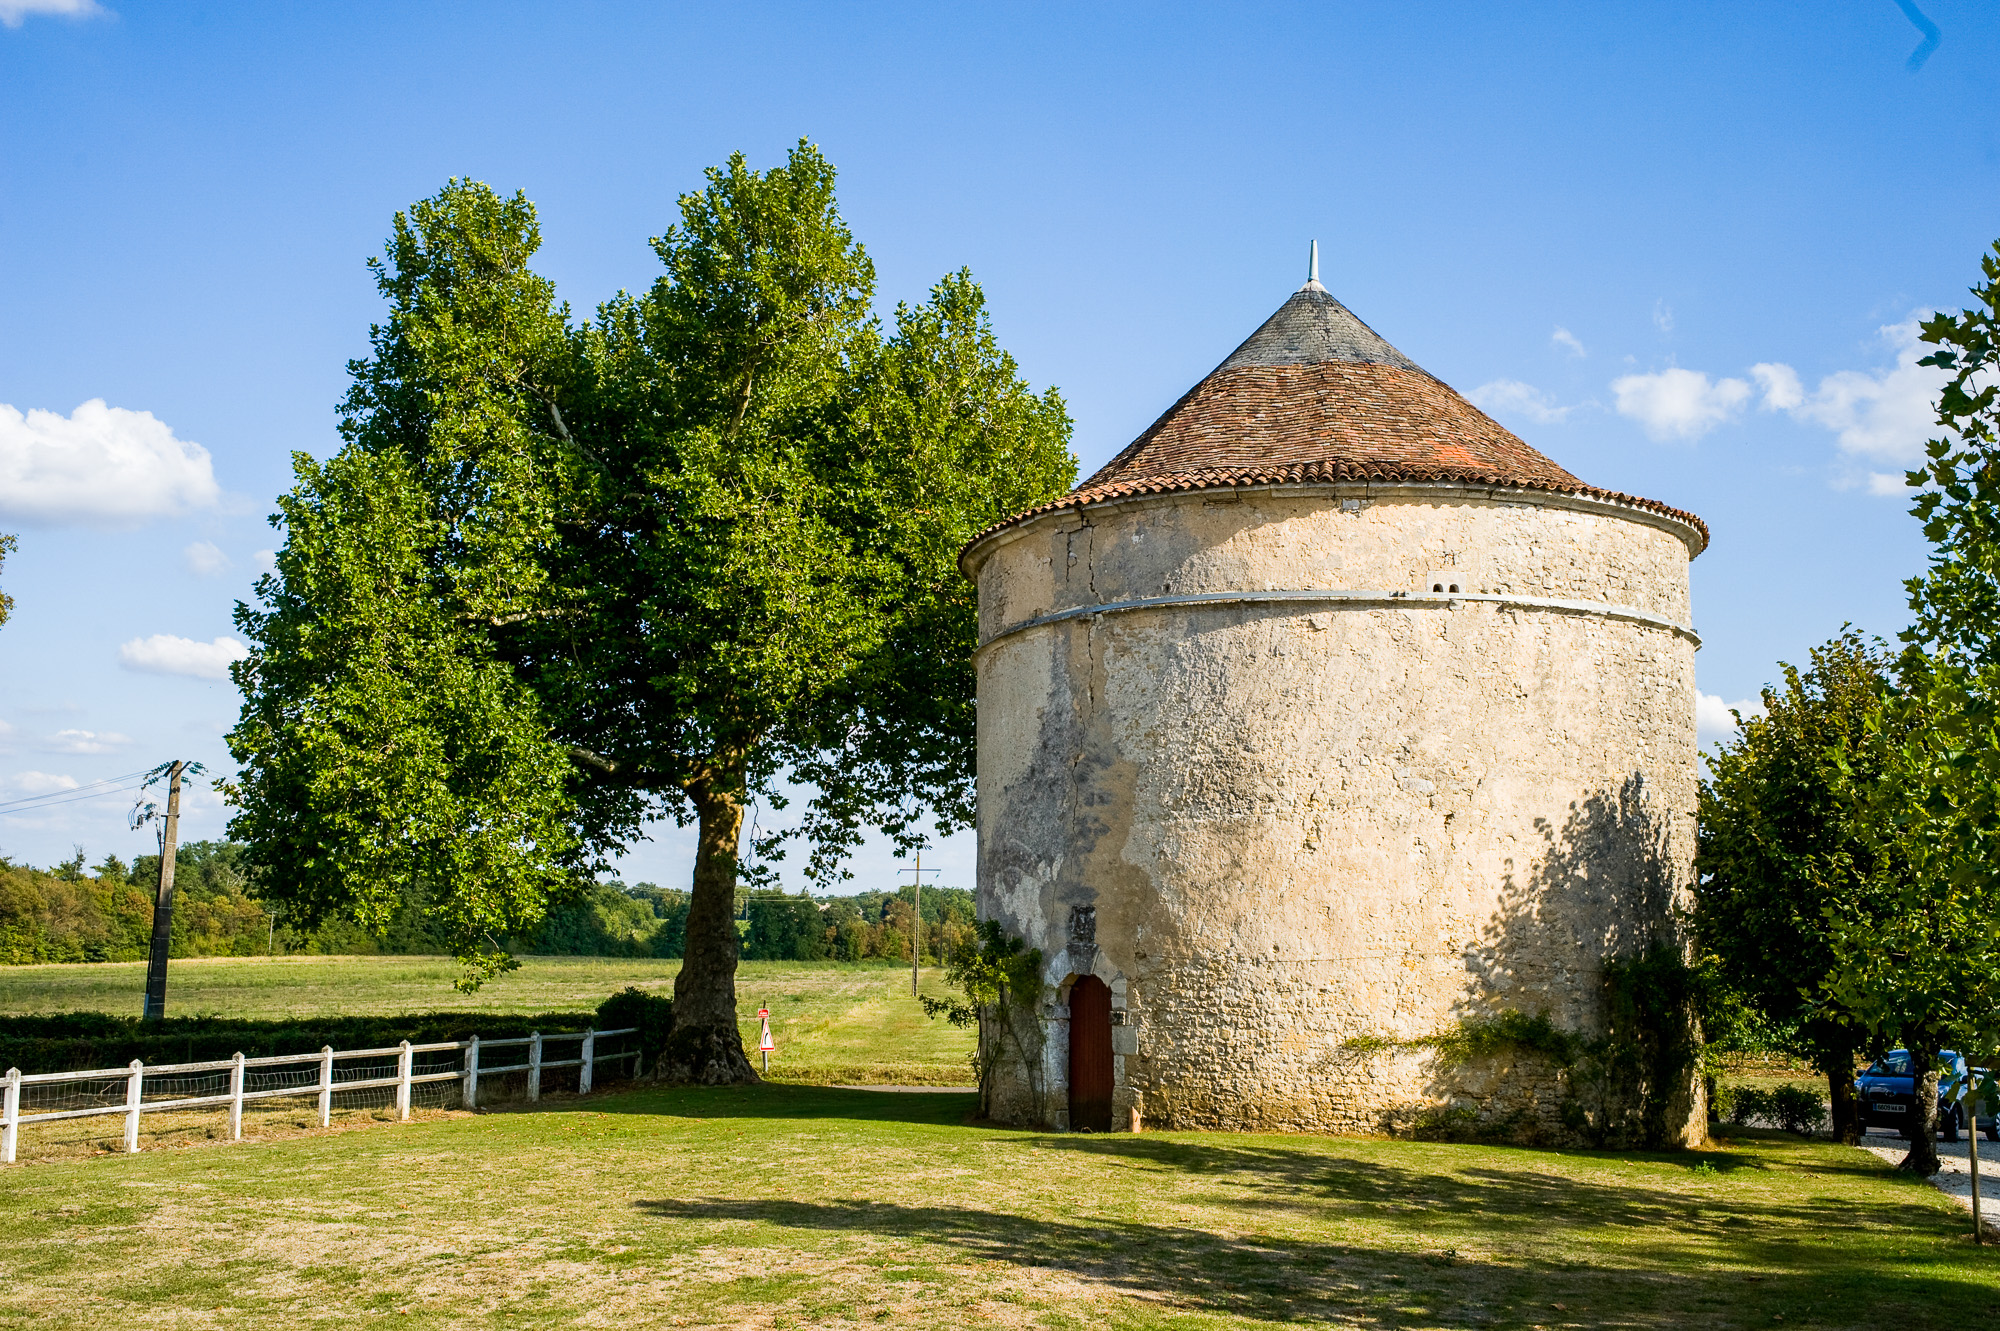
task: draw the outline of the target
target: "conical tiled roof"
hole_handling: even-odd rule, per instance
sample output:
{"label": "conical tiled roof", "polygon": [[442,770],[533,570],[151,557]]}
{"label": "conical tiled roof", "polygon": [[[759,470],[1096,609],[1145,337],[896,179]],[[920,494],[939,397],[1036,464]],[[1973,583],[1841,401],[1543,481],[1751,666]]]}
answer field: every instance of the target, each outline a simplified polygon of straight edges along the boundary
{"label": "conical tiled roof", "polygon": [[1001,528],[1042,512],[1141,494],[1244,485],[1361,483],[1451,483],[1579,494],[1625,503],[1676,518],[1698,529],[1704,547],[1708,531],[1699,518],[1665,505],[1587,485],[1531,447],[1383,339],[1312,279],[1213,371],[1117,456],[1067,496],[1000,524]]}

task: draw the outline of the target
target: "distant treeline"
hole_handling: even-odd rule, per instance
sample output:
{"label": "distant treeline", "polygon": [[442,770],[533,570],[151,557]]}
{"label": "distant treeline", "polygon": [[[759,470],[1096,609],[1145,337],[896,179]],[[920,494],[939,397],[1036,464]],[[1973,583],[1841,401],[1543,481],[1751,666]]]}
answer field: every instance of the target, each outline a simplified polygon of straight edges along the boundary
{"label": "distant treeline", "polygon": [[[147,956],[160,857],[147,855],[129,865],[112,855],[90,869],[80,848],[72,859],[45,871],[0,858],[0,964],[141,960]],[[432,954],[447,950],[415,907],[404,909],[379,936],[344,918],[308,931],[289,926],[280,903],[268,906],[256,894],[237,844],[200,840],[177,848],[172,943],[173,957],[323,954]],[[760,890],[738,894],[738,925],[746,960],[908,959],[912,935],[910,894],[876,890],[829,899]],[[688,893],[649,884],[596,883],[553,907],[536,935],[511,941],[513,950],[527,954],[679,958],[684,946]],[[954,888],[924,888],[922,904],[922,952],[934,962],[972,933],[972,893]]]}

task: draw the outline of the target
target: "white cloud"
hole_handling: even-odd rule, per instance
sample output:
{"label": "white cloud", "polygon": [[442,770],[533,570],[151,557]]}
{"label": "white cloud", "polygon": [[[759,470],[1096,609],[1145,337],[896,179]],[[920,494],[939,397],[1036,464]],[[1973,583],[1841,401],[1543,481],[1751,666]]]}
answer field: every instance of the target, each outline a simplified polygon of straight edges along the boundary
{"label": "white cloud", "polygon": [[[1809,396],[1791,367],[1780,364],[1757,365],[1750,371],[1764,389],[1764,409],[1780,410],[1834,432],[1841,451],[1879,462],[1914,465],[1923,458],[1923,445],[1937,430],[1934,403],[1949,374],[1941,369],[1916,364],[1925,351],[1919,337],[1920,312],[1904,322],[1880,328],[1880,335],[1895,356],[1892,366],[1874,371],[1841,371],[1824,377]],[[1900,475],[1889,493],[1904,493]],[[1871,474],[1870,491],[1884,494]]]}
{"label": "white cloud", "polygon": [[1671,366],[1655,373],[1622,376],[1611,383],[1618,413],[1636,419],[1653,439],[1694,439],[1720,425],[1741,410],[1752,394],[1748,382],[1726,377],[1711,383],[1707,374]]}
{"label": "white cloud", "polygon": [[1524,382],[1501,378],[1480,386],[1472,391],[1470,398],[1476,405],[1490,412],[1517,414],[1541,424],[1561,423],[1575,406],[1558,406],[1548,394]]}
{"label": "white cloud", "polygon": [[187,545],[183,551],[183,561],[189,570],[199,575],[208,576],[223,572],[232,567],[232,562],[222,550],[211,542],[199,541]]}
{"label": "white cloud", "polygon": [[0,0],[0,26],[19,28],[27,16],[39,14],[80,19],[100,15],[106,12],[92,0]]}
{"label": "white cloud", "polygon": [[1872,472],[1867,475],[1867,487],[1870,494],[1880,497],[1900,497],[1909,495],[1912,489],[1908,484],[1905,473],[1899,472],[1890,473]]}
{"label": "white cloud", "polygon": [[1779,363],[1759,363],[1751,367],[1750,373],[1763,393],[1762,407],[1766,410],[1794,410],[1805,401],[1805,395],[1799,376],[1790,366]]}
{"label": "white cloud", "polygon": [[1552,344],[1566,348],[1575,358],[1585,358],[1588,353],[1581,341],[1566,328],[1557,325],[1551,336]]}
{"label": "white cloud", "polygon": [[167,634],[156,634],[147,638],[130,640],[119,647],[119,659],[122,666],[131,670],[215,680],[227,679],[229,664],[248,657],[248,649],[240,642],[224,635],[207,643]]}
{"label": "white cloud", "polygon": [[1745,699],[1733,703],[1725,702],[1719,695],[1697,692],[1695,713],[1698,743],[1704,749],[1714,742],[1725,741],[1734,736],[1739,727],[1732,711],[1740,712],[1746,719],[1764,714],[1761,699]]}
{"label": "white cloud", "polygon": [[79,784],[72,776],[26,771],[6,779],[6,786],[22,795],[39,795],[77,789]]}
{"label": "white cloud", "polygon": [[1652,315],[1653,322],[1661,334],[1670,335],[1674,330],[1675,325],[1673,311],[1663,300],[1657,300]]}
{"label": "white cloud", "polygon": [[48,737],[43,746],[47,751],[78,755],[99,755],[111,753],[131,743],[130,737],[117,732],[95,732],[79,729],[65,729]]}
{"label": "white cloud", "polygon": [[0,403],[0,517],[23,521],[125,524],[216,505],[221,497],[208,451],[198,444],[176,438],[171,428],[147,412],[108,407],[102,399],[91,399],[67,417],[40,408],[24,412]]}
{"label": "white cloud", "polygon": [[260,570],[267,573],[275,570],[276,564],[276,555],[274,550],[266,549],[254,552],[253,559]]}

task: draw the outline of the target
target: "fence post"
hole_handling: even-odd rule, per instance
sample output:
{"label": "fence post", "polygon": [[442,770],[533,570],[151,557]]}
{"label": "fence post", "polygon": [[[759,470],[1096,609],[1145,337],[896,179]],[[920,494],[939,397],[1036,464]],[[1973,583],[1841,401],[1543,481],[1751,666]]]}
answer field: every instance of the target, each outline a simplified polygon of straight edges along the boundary
{"label": "fence post", "polygon": [[592,1090],[594,1054],[594,1028],[588,1028],[583,1036],[580,1055],[579,1094],[588,1094]]}
{"label": "fence post", "polygon": [[468,1110],[475,1109],[477,1104],[479,1073],[479,1038],[476,1034],[467,1041],[464,1063],[464,1086],[462,1094],[463,1107]]}
{"label": "fence post", "polygon": [[244,1085],[245,1076],[244,1055],[239,1051],[234,1055],[230,1076],[230,1128],[232,1140],[241,1140]]}
{"label": "fence post", "polygon": [[531,1032],[529,1051],[530,1055],[529,1061],[528,1098],[531,1102],[539,1100],[542,1056],[542,1038],[539,1031]]}
{"label": "fence post", "polygon": [[0,1102],[0,1163],[12,1164],[16,1161],[18,1127],[20,1108],[20,1071],[17,1067],[8,1069],[5,1081],[4,1102]]}
{"label": "fence post", "polygon": [[400,1120],[408,1120],[410,1116],[411,1094],[411,1082],[413,1059],[410,1043],[407,1039],[400,1041],[398,1060],[398,1085],[396,1089],[396,1106]]}
{"label": "fence post", "polygon": [[333,1070],[333,1049],[329,1044],[321,1049],[319,1092],[318,1100],[320,1124],[323,1128],[330,1126],[330,1114],[332,1102]]}
{"label": "fence post", "polygon": [[139,1150],[138,1137],[143,1080],[143,1063],[137,1058],[130,1061],[126,1101],[125,1148],[128,1153],[135,1153]]}

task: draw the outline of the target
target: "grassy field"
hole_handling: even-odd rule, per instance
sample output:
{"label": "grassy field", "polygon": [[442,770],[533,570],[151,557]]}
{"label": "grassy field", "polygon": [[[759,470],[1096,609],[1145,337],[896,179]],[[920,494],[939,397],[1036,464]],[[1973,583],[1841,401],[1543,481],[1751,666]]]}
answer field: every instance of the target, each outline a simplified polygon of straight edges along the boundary
{"label": "grassy field", "polygon": [[[421,957],[190,958],[170,963],[169,1012],[271,1019],[275,1018],[441,1011],[536,1013],[569,1010],[588,1015],[606,996],[629,985],[670,993],[678,961],[535,956],[470,996],[451,990],[458,970],[450,959]],[[769,1004],[777,1050],[772,1059],[772,1078],[813,1083],[969,1084],[971,1035],[926,1017],[910,995],[908,970],[878,964],[743,962],[738,975],[739,1006],[747,1046],[755,1047],[757,1007]],[[143,991],[143,962],[0,967],[0,1014],[100,1011],[136,1014]],[[941,971],[923,971],[925,993],[942,993]]]}
{"label": "grassy field", "polygon": [[875,1093],[776,1085],[747,1089],[637,1090],[511,1114],[455,1115],[275,1141],[16,1167],[0,1188],[0,1325],[66,1328],[332,1324],[355,1326],[1051,1327],[1190,1328],[1319,1325],[1382,1327],[1961,1327],[1984,1323],[2000,1303],[2000,1254],[1970,1245],[1962,1211],[1858,1150],[1746,1133],[1704,1153],[1623,1156],[1377,1140],[1212,1134],[1058,1135],[971,1125],[969,1095]]}

